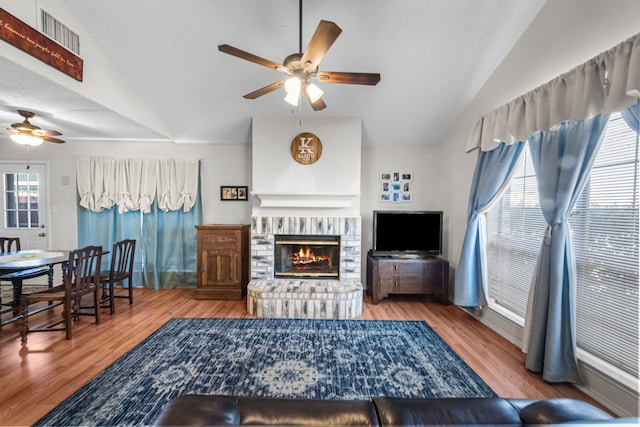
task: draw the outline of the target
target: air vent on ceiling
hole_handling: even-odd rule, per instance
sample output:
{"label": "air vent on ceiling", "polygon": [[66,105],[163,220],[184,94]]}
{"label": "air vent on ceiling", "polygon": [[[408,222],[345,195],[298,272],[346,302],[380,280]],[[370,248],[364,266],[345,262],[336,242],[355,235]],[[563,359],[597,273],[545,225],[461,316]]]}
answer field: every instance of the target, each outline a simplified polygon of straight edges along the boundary
{"label": "air vent on ceiling", "polygon": [[60,44],[80,56],[80,48],[79,35],[71,30],[43,9],[41,9],[42,32]]}

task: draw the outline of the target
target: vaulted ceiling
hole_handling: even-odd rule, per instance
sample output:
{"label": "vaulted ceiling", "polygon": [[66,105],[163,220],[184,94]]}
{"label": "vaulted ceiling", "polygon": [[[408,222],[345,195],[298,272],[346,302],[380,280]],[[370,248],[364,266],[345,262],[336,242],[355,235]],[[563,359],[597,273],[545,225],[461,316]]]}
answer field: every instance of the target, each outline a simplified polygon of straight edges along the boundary
{"label": "vaulted ceiling", "polygon": [[[303,51],[321,19],[335,22],[343,31],[320,64],[320,70],[381,73],[381,82],[376,86],[321,84],[327,108],[316,113],[305,103],[298,109],[284,102],[282,89],[250,101],[241,96],[280,79],[282,73],[218,52],[217,45],[225,43],[278,63],[299,48],[299,0],[112,0],[108,1],[58,0],[75,18],[71,29],[90,38],[109,59],[154,121],[143,121],[128,112],[124,98],[121,105],[103,105],[95,96],[79,93],[9,59],[0,57],[0,125],[18,121],[17,107],[37,112],[32,124],[63,131],[63,139],[127,140],[160,140],[207,143],[251,143],[251,118],[270,116],[357,117],[363,120],[363,145],[422,145],[438,143],[498,66],[544,4],[546,0],[308,0],[303,3],[302,42]],[[81,38],[81,55],[89,71],[90,52],[84,52]],[[1,0],[0,6],[11,14],[13,1]],[[56,17],[56,9],[46,11]]]}

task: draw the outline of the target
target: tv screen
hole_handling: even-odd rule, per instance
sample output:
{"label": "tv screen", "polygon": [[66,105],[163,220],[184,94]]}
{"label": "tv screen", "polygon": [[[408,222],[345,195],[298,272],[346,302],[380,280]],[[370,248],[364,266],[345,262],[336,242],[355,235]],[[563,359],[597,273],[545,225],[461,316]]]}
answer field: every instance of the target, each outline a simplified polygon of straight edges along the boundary
{"label": "tv screen", "polygon": [[443,211],[373,211],[373,249],[374,255],[402,255],[425,256],[434,256],[442,254],[442,227]]}

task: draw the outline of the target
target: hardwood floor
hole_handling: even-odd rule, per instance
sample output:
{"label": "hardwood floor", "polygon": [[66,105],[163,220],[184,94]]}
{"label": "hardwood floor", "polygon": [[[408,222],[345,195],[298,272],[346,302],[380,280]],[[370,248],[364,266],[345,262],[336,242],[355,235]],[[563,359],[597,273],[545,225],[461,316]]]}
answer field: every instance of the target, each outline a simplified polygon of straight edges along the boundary
{"label": "hardwood floor", "polygon": [[[221,317],[248,318],[246,300],[234,301],[194,300],[190,290],[178,289],[156,291],[145,289],[134,289],[134,305],[129,305],[125,299],[116,301],[116,314],[111,316],[103,309],[99,326],[93,323],[93,317],[83,317],[74,325],[72,341],[65,340],[63,332],[31,333],[27,345],[21,345],[16,323],[4,326],[0,332],[0,426],[24,426],[32,424],[170,319],[176,317]],[[420,298],[395,296],[384,300],[377,305],[371,305],[370,297],[366,297],[362,315],[359,320],[425,320],[500,397],[544,398],[559,397],[574,397],[599,405],[581,391],[569,384],[554,385],[544,382],[538,375],[528,372],[524,367],[524,356],[519,349],[457,307],[424,302]],[[58,316],[60,312],[51,310],[31,317],[32,324],[51,316]]]}

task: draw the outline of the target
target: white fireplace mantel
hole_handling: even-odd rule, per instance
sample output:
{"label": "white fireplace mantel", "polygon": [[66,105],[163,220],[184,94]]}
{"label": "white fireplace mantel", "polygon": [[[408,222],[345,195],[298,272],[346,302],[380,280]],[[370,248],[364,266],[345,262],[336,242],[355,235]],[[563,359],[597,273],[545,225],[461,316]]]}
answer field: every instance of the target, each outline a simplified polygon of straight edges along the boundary
{"label": "white fireplace mantel", "polygon": [[264,193],[252,192],[251,194],[260,199],[260,207],[295,208],[351,208],[354,200],[360,196],[360,193],[317,193],[311,194],[289,193]]}

